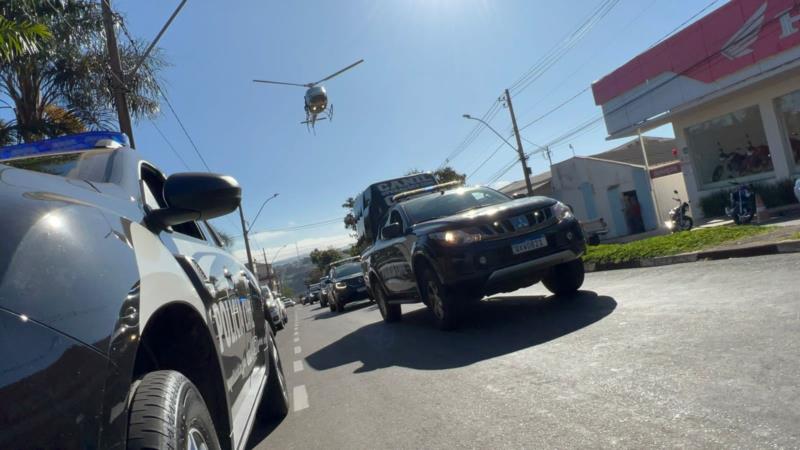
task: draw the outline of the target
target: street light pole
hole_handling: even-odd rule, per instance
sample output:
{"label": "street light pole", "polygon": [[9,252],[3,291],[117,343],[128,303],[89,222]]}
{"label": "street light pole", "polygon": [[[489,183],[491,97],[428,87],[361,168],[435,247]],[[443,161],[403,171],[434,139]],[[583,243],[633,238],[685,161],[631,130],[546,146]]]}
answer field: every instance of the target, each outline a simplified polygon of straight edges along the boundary
{"label": "street light pole", "polygon": [[288,244],[285,244],[277,250],[270,263],[270,265],[273,265],[278,255]]}
{"label": "street light pole", "polygon": [[252,257],[247,228],[246,225],[242,207],[240,203],[238,210],[239,209],[240,218],[242,227],[247,257],[248,265],[249,270],[254,273],[255,271],[255,266]]}
{"label": "street light pole", "polygon": [[505,144],[513,150],[518,153],[525,174],[525,178],[527,190],[529,196],[533,194],[532,186],[529,179],[527,175],[528,170],[524,154],[516,148],[504,137],[498,132],[488,123],[482,119],[474,117],[468,114],[463,114],[462,117],[472,120],[476,120],[484,125],[491,131],[501,139]]}

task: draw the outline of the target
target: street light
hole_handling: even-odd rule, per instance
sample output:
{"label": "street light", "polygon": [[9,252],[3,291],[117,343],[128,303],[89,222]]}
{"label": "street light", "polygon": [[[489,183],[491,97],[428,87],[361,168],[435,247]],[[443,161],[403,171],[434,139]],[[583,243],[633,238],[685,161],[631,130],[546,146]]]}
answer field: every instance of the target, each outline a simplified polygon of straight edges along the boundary
{"label": "street light", "polygon": [[533,191],[529,176],[529,169],[528,169],[525,156],[521,149],[515,147],[488,123],[482,119],[474,117],[469,114],[463,114],[462,117],[466,119],[478,121],[488,128],[496,135],[507,145],[516,152],[518,153],[519,159],[523,169],[524,175],[524,179],[526,183],[527,192],[529,196],[533,196]]}
{"label": "street light", "polygon": [[248,267],[251,272],[255,272],[255,267],[252,256],[249,240],[249,232],[266,204],[280,194],[276,193],[264,201],[258,211],[255,217],[248,228],[244,217],[243,209],[240,202],[239,209],[240,217],[244,240],[245,244],[248,263]]}
{"label": "street light", "polygon": [[289,244],[285,244],[277,250],[272,259],[270,263],[270,265],[274,265],[273,264],[281,250],[283,250]]}

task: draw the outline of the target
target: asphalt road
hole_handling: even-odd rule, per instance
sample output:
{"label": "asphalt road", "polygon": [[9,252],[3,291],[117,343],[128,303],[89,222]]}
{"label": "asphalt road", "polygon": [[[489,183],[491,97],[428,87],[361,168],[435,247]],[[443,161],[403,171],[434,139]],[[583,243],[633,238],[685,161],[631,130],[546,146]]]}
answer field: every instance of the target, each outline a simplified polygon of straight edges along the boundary
{"label": "asphalt road", "polygon": [[800,448],[800,255],[783,255],[588,274],[583,291],[575,298],[555,299],[539,286],[484,300],[459,331],[447,333],[434,330],[430,314],[423,306],[405,305],[402,323],[384,325],[374,304],[350,305],[344,314],[335,315],[317,305],[293,307],[287,329],[278,334],[279,346],[292,397],[292,411],[281,423],[260,425],[250,443],[260,449],[405,448],[572,448],[623,447]]}

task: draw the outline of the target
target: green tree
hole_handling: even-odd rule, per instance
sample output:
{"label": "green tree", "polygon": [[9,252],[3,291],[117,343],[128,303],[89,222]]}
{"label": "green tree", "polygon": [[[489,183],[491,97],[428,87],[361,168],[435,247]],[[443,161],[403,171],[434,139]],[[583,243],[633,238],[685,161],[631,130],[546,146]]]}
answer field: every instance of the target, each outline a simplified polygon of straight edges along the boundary
{"label": "green tree", "polygon": [[[66,0],[54,1],[19,0],[3,2],[0,10],[6,19],[14,22],[31,21],[44,25],[53,38],[40,42],[35,53],[19,53],[14,59],[0,67],[0,91],[13,104],[15,116],[10,125],[14,127],[16,140],[25,142],[70,133],[73,128],[66,126],[64,121],[55,120],[48,110],[57,107],[69,115],[72,126],[78,120],[85,128],[104,129],[115,127],[116,119],[105,45],[105,37],[100,8],[95,0]],[[159,113],[159,87],[155,76],[165,65],[159,50],[155,49],[136,73],[127,73],[124,78],[131,114],[136,119],[153,117]],[[144,42],[131,42],[121,37],[119,44],[123,70],[132,68],[140,58]],[[119,30],[127,31],[119,15],[115,19]]]}
{"label": "green tree", "polygon": [[466,174],[459,173],[450,166],[446,166],[433,172],[438,183],[444,183],[454,181],[465,182],[466,178]]}
{"label": "green tree", "polygon": [[13,60],[18,56],[36,53],[41,43],[49,39],[51,35],[47,27],[42,24],[32,23],[26,20],[18,21],[8,19],[0,14],[0,59],[7,63]]}
{"label": "green tree", "polygon": [[[454,181],[458,181],[463,182],[466,180],[466,175],[458,172],[450,166],[446,166],[441,168],[434,171],[433,174],[438,184]],[[412,175],[424,173],[424,172],[418,169],[414,168],[407,171],[404,175]]]}
{"label": "green tree", "polygon": [[340,259],[344,259],[344,255],[338,250],[331,247],[324,250],[314,249],[309,255],[312,262],[323,274],[326,271],[329,264]]}

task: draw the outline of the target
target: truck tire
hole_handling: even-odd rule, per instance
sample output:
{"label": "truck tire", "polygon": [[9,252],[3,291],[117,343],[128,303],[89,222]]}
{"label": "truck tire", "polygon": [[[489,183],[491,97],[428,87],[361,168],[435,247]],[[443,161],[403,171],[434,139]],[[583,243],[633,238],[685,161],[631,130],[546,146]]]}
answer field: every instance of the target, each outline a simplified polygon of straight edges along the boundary
{"label": "truck tire", "polygon": [[265,418],[273,420],[285,418],[289,411],[289,398],[288,389],[286,384],[281,362],[278,354],[277,347],[273,341],[269,351],[269,372],[266,389],[262,403]]}
{"label": "truck tire", "polygon": [[419,282],[421,283],[419,290],[425,303],[429,305],[434,317],[437,328],[444,331],[453,330],[458,327],[459,319],[459,311],[453,293],[449,291],[446,287],[442,285],[433,269],[425,267],[422,272]]}
{"label": "truck tire", "polygon": [[581,259],[577,259],[569,262],[560,264],[551,268],[548,274],[543,279],[543,283],[548,290],[557,296],[573,294],[579,290],[583,283],[584,279],[584,267]]}
{"label": "truck tire", "polygon": [[336,311],[336,307],[335,307],[334,303],[329,303],[328,307],[329,307],[330,312],[332,312],[332,313]]}
{"label": "truck tire", "polygon": [[342,302],[337,301],[335,307],[336,312],[339,313],[343,313],[344,311],[344,304],[340,303]]}
{"label": "truck tire", "polygon": [[388,304],[385,293],[380,286],[376,286],[373,291],[376,296],[376,303],[377,303],[384,322],[388,323],[400,321],[402,316],[401,307],[399,304]]}
{"label": "truck tire", "polygon": [[221,449],[210,414],[202,397],[193,383],[179,372],[167,370],[150,372],[142,378],[137,387],[131,403],[128,426],[127,449],[173,449],[196,448]]}

